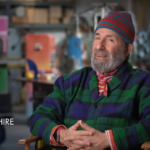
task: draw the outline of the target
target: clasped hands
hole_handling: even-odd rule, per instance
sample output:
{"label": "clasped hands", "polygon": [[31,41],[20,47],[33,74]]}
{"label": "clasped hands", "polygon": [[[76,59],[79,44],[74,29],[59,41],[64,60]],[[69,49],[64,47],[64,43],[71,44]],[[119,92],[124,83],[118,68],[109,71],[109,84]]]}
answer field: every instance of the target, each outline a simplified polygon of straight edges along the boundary
{"label": "clasped hands", "polygon": [[[105,133],[99,131],[89,126],[85,123],[83,123],[80,119],[76,124],[72,126],[68,129],[64,129],[60,131],[60,143],[64,144],[68,149],[66,150],[102,150],[106,149],[110,147],[109,142]],[[79,127],[81,127],[85,130],[78,130]]]}

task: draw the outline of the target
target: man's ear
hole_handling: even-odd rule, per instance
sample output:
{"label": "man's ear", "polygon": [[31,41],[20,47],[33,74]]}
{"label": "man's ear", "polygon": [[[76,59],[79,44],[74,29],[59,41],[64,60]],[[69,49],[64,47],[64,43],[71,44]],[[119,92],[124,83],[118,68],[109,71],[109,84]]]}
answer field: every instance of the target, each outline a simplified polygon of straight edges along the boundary
{"label": "man's ear", "polygon": [[133,45],[132,44],[128,44],[126,48],[125,58],[126,57],[127,57],[133,48]]}

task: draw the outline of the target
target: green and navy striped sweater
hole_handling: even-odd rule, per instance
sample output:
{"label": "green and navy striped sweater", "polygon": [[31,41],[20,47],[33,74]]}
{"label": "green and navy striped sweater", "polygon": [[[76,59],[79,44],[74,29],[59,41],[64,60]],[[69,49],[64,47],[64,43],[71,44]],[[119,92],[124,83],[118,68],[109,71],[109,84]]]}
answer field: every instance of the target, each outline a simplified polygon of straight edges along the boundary
{"label": "green and navy striped sweater", "polygon": [[[86,67],[80,70],[74,72],[70,74],[59,77],[56,81],[54,85],[54,90],[45,100],[42,106],[39,106],[33,114],[30,119],[30,129],[33,135],[37,135],[43,138],[46,144],[50,145],[50,135],[52,128],[60,124],[64,124],[68,128],[75,124],[78,120],[82,120],[90,126],[100,131],[111,130],[113,131],[114,139],[118,150],[140,149],[140,145],[144,142],[150,139],[150,74],[148,71],[144,71],[140,69],[133,69],[130,63],[126,60],[122,65],[108,84],[108,96],[104,98],[104,95],[99,96],[98,91],[98,85],[96,73],[91,67]],[[58,147],[59,150],[63,149]]]}

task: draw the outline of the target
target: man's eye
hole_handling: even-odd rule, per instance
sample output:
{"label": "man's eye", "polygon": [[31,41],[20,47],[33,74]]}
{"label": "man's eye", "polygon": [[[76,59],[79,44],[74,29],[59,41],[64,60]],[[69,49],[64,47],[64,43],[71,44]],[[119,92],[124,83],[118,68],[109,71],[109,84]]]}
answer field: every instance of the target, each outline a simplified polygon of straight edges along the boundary
{"label": "man's eye", "polygon": [[95,37],[96,41],[97,40],[101,39],[99,37]]}
{"label": "man's eye", "polygon": [[108,39],[112,42],[115,40],[112,39]]}

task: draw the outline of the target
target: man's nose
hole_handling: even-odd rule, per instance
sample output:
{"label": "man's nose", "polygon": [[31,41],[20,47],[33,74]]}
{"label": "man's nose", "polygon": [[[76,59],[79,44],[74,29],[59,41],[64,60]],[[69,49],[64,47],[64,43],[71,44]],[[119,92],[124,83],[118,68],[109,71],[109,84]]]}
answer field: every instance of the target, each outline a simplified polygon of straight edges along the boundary
{"label": "man's nose", "polygon": [[105,49],[105,44],[104,40],[99,40],[99,41],[96,46],[96,49]]}

